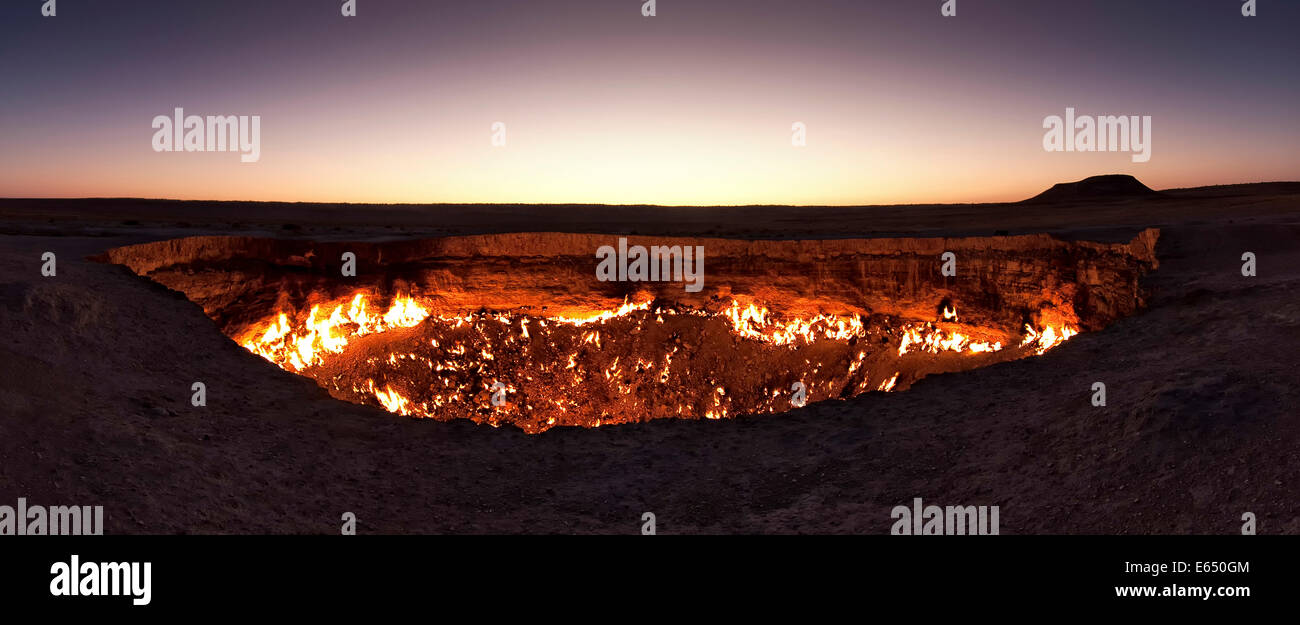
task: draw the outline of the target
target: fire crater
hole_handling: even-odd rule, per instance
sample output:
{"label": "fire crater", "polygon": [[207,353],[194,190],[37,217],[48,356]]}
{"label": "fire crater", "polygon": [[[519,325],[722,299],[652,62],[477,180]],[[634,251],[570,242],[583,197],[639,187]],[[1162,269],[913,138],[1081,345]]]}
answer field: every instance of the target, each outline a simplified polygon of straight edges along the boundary
{"label": "fire crater", "polygon": [[[710,252],[709,288],[697,294],[664,284],[609,283],[595,274],[591,252],[613,237],[563,234],[511,234],[383,243],[329,243],[233,237],[197,237],[112,249],[105,258],[186,294],[238,344],[288,371],[312,378],[335,397],[409,416],[513,425],[533,434],[557,426],[596,426],[668,418],[713,419],[790,410],[806,392],[806,402],[850,397],[867,392],[904,390],[920,378],[1044,353],[1083,331],[1094,331],[1142,306],[1139,276],[1155,267],[1156,230],[1146,230],[1126,244],[1067,242],[1045,235],[943,239],[876,239],[829,241],[691,240]],[[353,250],[363,269],[356,278],[341,278],[331,261]],[[956,278],[941,276],[937,258],[951,249],[964,266]]]}

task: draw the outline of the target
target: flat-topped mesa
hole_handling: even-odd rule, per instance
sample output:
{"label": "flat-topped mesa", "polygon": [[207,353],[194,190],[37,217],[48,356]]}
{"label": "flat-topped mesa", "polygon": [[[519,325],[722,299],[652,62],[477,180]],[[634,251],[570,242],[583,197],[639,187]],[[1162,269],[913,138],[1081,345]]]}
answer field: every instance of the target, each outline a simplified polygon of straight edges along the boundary
{"label": "flat-topped mesa", "polygon": [[[239,237],[196,237],[110,249],[103,258],[187,295],[231,338],[286,369],[312,377],[339,399],[382,405],[399,414],[514,424],[533,432],[555,425],[596,425],[668,417],[699,418],[789,410],[802,383],[808,401],[904,388],[928,373],[961,370],[1043,352],[1079,331],[1095,331],[1143,306],[1140,276],[1154,268],[1157,229],[1120,244],[1066,241],[1045,234],[990,237],[757,241],[626,236],[625,246],[695,246],[703,251],[702,289],[693,293],[680,281],[606,281],[597,274],[600,247],[620,245],[618,235],[520,233],[384,242],[320,242]],[[342,276],[345,252],[356,254],[356,276]],[[955,255],[955,277],[942,272],[945,252]]]}
{"label": "flat-topped mesa", "polygon": [[1091,200],[1111,200],[1144,199],[1163,197],[1161,193],[1151,189],[1131,175],[1121,174],[1110,174],[1089,177],[1079,181],[1066,183],[1057,183],[1047,190],[1023,202],[1028,203],[1077,202]]}

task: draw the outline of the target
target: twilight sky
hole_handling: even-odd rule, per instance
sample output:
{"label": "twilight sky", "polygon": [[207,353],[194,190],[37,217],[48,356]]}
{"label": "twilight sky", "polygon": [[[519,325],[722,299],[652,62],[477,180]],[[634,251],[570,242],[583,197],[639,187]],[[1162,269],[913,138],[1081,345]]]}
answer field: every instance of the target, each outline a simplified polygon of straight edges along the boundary
{"label": "twilight sky", "polygon": [[[958,16],[940,17],[941,0],[658,0],[656,17],[641,16],[641,0],[357,0],[358,17],[341,17],[342,0],[57,0],[57,17],[41,17],[42,0],[5,0],[0,12],[0,197],[145,197],[298,201],[727,204],[850,204],[1023,200],[1052,184],[1102,173],[1131,173],[1155,189],[1300,178],[1300,1],[1258,0],[1258,17],[1241,17],[1241,0],[957,0]],[[1045,152],[1043,119],[1070,107],[1089,115],[1150,115],[1153,137],[1150,162],[1135,164],[1127,153]],[[261,115],[261,160],[242,164],[237,153],[154,152],[152,120],[178,107],[197,115]],[[791,147],[792,123],[807,124],[807,148]],[[492,123],[506,123],[507,146],[492,147]]]}

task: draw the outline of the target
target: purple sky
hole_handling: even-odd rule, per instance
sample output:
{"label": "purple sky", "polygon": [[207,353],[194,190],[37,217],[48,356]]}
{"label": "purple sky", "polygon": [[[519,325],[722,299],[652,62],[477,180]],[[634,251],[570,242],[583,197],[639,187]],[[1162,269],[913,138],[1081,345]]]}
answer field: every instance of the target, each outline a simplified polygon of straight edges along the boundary
{"label": "purple sky", "polygon": [[[588,202],[686,204],[842,204],[1023,199],[1056,182],[1102,173],[1130,173],[1156,188],[1300,178],[1300,2],[1259,0],[1257,17],[1242,17],[1238,0],[1108,1],[957,0],[957,17],[940,16],[941,0],[818,2],[658,0],[656,17],[642,17],[640,0],[434,2],[358,0],[358,17],[341,16],[342,0],[215,1],[59,0],[57,17],[41,17],[41,0],[11,0],[0,6],[0,197],[116,196],[221,199],[383,202]],[[1152,160],[1139,163],[1125,153],[1046,152],[1042,146],[1044,118],[1070,107],[1085,115],[1152,116]],[[180,106],[193,115],[260,115],[260,160],[244,164],[236,153],[156,152],[151,120]],[[793,123],[807,126],[807,146],[791,146]],[[491,145],[495,122],[506,124],[506,145]]]}

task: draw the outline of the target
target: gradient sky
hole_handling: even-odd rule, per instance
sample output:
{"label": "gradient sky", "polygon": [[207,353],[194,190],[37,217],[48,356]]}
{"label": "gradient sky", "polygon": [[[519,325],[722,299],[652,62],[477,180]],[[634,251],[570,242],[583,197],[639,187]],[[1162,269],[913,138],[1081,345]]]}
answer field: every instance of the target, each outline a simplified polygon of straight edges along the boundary
{"label": "gradient sky", "polygon": [[[958,17],[940,17],[941,0],[776,1],[658,0],[656,18],[641,17],[641,0],[358,0],[358,17],[341,17],[341,0],[58,0],[58,17],[40,17],[41,0],[5,0],[0,12],[0,197],[145,197],[297,201],[726,204],[862,204],[1020,200],[1056,183],[1102,173],[1130,173],[1154,188],[1300,179],[1300,1],[1258,0],[1259,16],[1243,18],[1239,0],[958,0]],[[1126,153],[1048,153],[1042,149],[1043,117],[1062,114],[1068,105],[1083,114],[1152,115],[1152,159],[1134,164]],[[155,153],[151,120],[179,106],[198,115],[261,115],[261,161],[244,165],[234,153]],[[792,148],[790,126],[797,120],[808,125],[808,147]],[[508,146],[490,146],[491,125],[506,122]]]}

